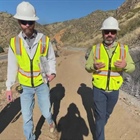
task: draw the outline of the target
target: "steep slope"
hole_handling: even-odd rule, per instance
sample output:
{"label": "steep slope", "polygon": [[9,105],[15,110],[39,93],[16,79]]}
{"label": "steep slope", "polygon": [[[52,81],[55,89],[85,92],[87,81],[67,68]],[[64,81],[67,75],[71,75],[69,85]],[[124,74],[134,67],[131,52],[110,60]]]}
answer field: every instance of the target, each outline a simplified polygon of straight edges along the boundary
{"label": "steep slope", "polygon": [[[37,23],[36,28],[40,31],[51,37],[51,39],[56,38],[58,43],[58,45],[65,47],[73,46],[76,47],[91,47],[91,45],[97,43],[101,41],[101,33],[99,30],[101,26],[102,21],[107,17],[109,16],[113,16],[117,18],[120,24],[121,32],[120,30],[119,35],[118,37],[121,41],[126,43],[131,46],[139,41],[139,36],[140,32],[139,28],[140,20],[140,1],[138,0],[126,0],[121,6],[116,9],[109,11],[105,11],[97,10],[86,16],[78,19],[70,20],[62,22],[59,22],[47,25],[41,25]],[[0,43],[2,47],[7,47],[10,37],[15,36],[19,31],[18,25],[16,21],[12,16],[11,14],[0,12],[0,22],[1,20],[0,28],[0,32],[1,34],[0,39]]]}
{"label": "steep slope", "polygon": [[116,11],[117,17],[121,17],[126,14],[132,10],[137,8],[140,7],[140,1],[138,0],[127,0],[119,7],[118,7]]}

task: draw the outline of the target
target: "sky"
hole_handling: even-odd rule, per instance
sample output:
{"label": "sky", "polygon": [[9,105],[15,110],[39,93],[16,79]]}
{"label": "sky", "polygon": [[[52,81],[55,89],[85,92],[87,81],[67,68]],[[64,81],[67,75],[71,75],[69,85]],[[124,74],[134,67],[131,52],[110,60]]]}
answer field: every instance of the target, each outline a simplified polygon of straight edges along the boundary
{"label": "sky", "polygon": [[[36,14],[39,18],[39,20],[37,22],[41,24],[49,24],[57,22],[61,22],[69,20],[81,18],[97,10],[100,10],[104,11],[109,10],[115,10],[125,2],[125,0],[28,0],[35,8],[36,10]],[[6,12],[13,15],[16,13],[16,8],[18,4],[22,2],[22,0],[0,0],[0,12]]]}

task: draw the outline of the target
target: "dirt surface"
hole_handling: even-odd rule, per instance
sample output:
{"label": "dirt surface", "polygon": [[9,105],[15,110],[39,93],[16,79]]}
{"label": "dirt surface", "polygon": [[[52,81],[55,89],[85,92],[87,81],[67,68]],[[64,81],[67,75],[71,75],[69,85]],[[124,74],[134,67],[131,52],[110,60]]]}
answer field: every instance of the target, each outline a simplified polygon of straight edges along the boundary
{"label": "dirt surface", "polygon": [[[58,131],[52,134],[48,132],[48,126],[41,114],[37,104],[37,99],[36,104],[34,110],[34,131],[37,136],[38,140],[60,140],[60,138],[63,140],[92,140],[94,132],[94,124],[92,104],[92,95],[91,74],[87,73],[84,67],[85,63],[84,54],[82,51],[72,53],[64,52],[62,56],[57,58],[57,76],[50,84],[51,89],[51,93],[52,111],[54,119],[56,118],[56,123],[58,126]],[[106,135],[106,140],[139,140],[140,138],[140,105],[139,101],[125,93],[121,91],[119,99],[114,111],[109,120],[107,124],[105,129]],[[17,93],[13,90],[16,99],[13,103],[9,104],[6,103],[4,97],[4,90],[1,89],[0,99],[1,103],[0,105],[1,109],[0,116],[0,140],[26,140],[23,134],[22,123],[22,116],[20,111],[19,98]]]}

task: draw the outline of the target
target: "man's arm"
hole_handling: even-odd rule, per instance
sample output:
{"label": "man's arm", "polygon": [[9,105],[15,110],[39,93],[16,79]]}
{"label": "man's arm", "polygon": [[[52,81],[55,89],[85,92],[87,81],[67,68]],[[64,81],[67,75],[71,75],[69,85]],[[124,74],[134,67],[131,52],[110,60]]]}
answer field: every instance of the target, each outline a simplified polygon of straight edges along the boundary
{"label": "man's arm", "polygon": [[131,56],[129,52],[129,50],[126,55],[126,62],[127,64],[125,68],[124,69],[125,72],[128,73],[132,73],[135,69],[135,65],[134,61],[133,61]]}
{"label": "man's arm", "polygon": [[94,59],[93,48],[93,46],[91,50],[88,58],[85,65],[85,69],[90,73],[95,71],[94,66]]}
{"label": "man's arm", "polygon": [[14,83],[15,83],[17,75],[18,68],[17,61],[13,52],[9,46],[8,55],[8,62],[7,71],[7,75],[6,88],[7,86],[6,95],[7,101],[11,102],[12,101],[13,101],[12,93],[11,88]]}
{"label": "man's arm", "polygon": [[17,75],[18,67],[16,58],[11,48],[9,46],[8,54],[8,58],[7,73],[7,79],[6,84],[7,90],[10,90],[11,86],[15,83]]}
{"label": "man's arm", "polygon": [[48,64],[49,68],[49,73],[48,77],[49,81],[51,81],[55,78],[56,74],[56,60],[55,55],[51,42],[49,42],[49,47],[48,45],[49,49],[48,47],[48,53],[46,57],[47,57]]}

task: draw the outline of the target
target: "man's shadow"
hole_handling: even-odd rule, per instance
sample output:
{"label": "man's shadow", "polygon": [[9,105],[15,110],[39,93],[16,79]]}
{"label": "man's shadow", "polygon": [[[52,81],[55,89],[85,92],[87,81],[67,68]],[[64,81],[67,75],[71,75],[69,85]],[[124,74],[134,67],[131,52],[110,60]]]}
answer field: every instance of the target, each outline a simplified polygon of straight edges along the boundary
{"label": "man's shadow", "polygon": [[[61,85],[63,84],[59,83],[57,85],[50,90],[50,99],[52,111],[52,117],[54,122],[55,122],[57,128],[57,126],[56,121],[58,113],[59,113],[60,105],[60,103],[62,99],[65,95],[65,88]],[[38,122],[35,130],[36,140],[38,139],[40,134],[41,134],[41,129],[45,121],[45,118],[42,116],[41,116]]]}
{"label": "man's shadow", "polygon": [[89,132],[88,128],[84,120],[80,115],[80,113],[77,107],[74,103],[71,103],[68,108],[67,110],[68,110],[67,114],[59,120],[58,125],[58,132],[61,132],[61,135],[60,140],[84,140],[83,137],[83,135],[87,136]]}
{"label": "man's shadow", "polygon": [[77,92],[81,97],[82,98],[82,102],[87,114],[87,117],[91,133],[92,133],[93,139],[95,138],[95,129],[94,114],[94,110],[93,95],[93,90],[89,87],[85,86],[87,85],[83,83],[82,82]]}
{"label": "man's shadow", "polygon": [[58,84],[57,83],[55,87],[51,89],[50,93],[50,97],[51,105],[53,111],[52,112],[52,117],[56,125],[56,119],[59,112],[60,107],[60,103],[62,99],[65,95],[65,88],[61,85],[63,84],[59,83]]}
{"label": "man's shadow", "polygon": [[18,98],[13,101],[15,102],[12,102],[6,105],[2,111],[0,113],[0,133],[2,133],[6,128],[9,124],[10,123],[14,123],[21,115],[21,110],[20,112],[21,108],[20,103],[20,98]]}

